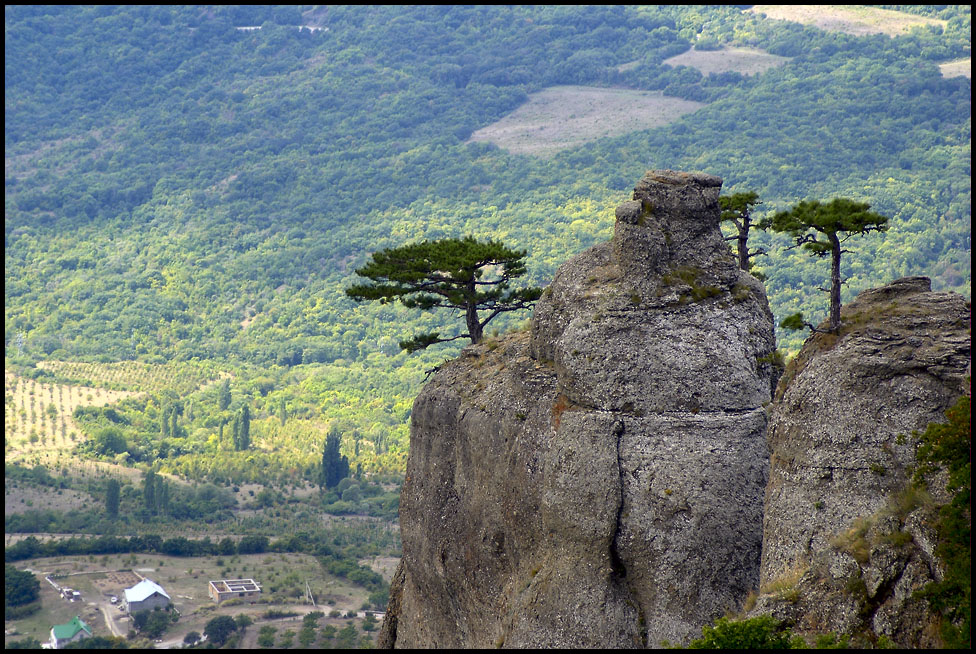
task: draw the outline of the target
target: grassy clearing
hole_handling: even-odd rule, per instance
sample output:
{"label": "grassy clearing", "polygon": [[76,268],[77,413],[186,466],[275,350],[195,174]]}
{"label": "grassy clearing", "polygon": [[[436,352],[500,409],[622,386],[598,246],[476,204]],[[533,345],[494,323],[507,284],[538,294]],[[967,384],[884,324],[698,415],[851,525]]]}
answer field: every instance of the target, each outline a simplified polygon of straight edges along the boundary
{"label": "grassy clearing", "polygon": [[966,58],[968,59],[957,61],[944,63],[939,66],[942,76],[947,78],[963,76],[971,80],[971,58]]}
{"label": "grassy clearing", "polygon": [[96,501],[87,493],[69,489],[56,489],[31,485],[24,483],[10,483],[5,481],[5,515],[16,513],[23,513],[30,510],[39,510],[54,509],[64,511],[70,511],[95,505]]}
{"label": "grassy clearing", "polygon": [[475,132],[469,140],[491,142],[510,152],[547,158],[562,150],[578,146],[593,140],[666,125],[705,106],[701,103],[665,96],[659,92],[576,86],[557,86],[532,94],[527,102],[497,122]]}
{"label": "grassy clearing", "polygon": [[693,49],[668,59],[662,63],[672,66],[684,65],[698,69],[704,76],[712,73],[735,72],[748,76],[758,74],[772,68],[784,65],[791,58],[771,54],[759,49],[738,47],[709,51],[699,51]]}
{"label": "grassy clearing", "polygon": [[[316,609],[328,615],[336,610],[343,614],[359,612],[369,594],[365,589],[328,574],[313,556],[291,553],[266,553],[264,554],[182,558],[151,554],[130,554],[42,558],[18,563],[16,568],[33,570],[41,584],[42,609],[26,619],[6,622],[6,629],[16,629],[17,635],[5,640],[20,640],[28,636],[47,641],[52,625],[67,622],[77,614],[91,626],[95,635],[110,635],[101,608],[106,607],[123,633],[128,631],[130,622],[108,601],[112,595],[121,597],[124,589],[137,583],[140,574],[155,581],[164,588],[181,614],[180,620],[166,632],[165,640],[180,639],[191,630],[202,633],[207,622],[218,615],[248,614],[256,623],[268,623],[261,616],[269,609],[298,612],[301,616]],[[210,579],[250,577],[262,584],[262,599],[274,599],[275,603],[226,602],[217,608],[206,591]],[[56,580],[59,584],[81,591],[82,602],[69,602],[62,599],[44,579],[45,574],[71,574]],[[316,608],[301,601],[306,579],[317,602]],[[289,623],[289,628],[300,629],[301,623],[298,617],[296,624]],[[258,624],[248,629],[257,633]],[[271,624],[283,624],[280,619]]]}
{"label": "grassy clearing", "polygon": [[890,10],[854,5],[756,5],[747,11],[765,14],[768,19],[787,20],[814,26],[827,31],[837,31],[859,36],[879,33],[894,36],[907,33],[912,27],[931,25],[947,26],[947,21]]}

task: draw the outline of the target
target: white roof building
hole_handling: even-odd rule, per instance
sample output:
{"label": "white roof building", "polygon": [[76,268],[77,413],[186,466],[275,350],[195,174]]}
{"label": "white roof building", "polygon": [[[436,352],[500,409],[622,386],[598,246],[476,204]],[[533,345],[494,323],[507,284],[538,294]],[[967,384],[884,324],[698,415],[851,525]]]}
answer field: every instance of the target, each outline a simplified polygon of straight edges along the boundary
{"label": "white roof building", "polygon": [[167,606],[171,601],[170,597],[161,586],[148,579],[144,579],[132,587],[124,590],[124,604],[128,613],[133,613],[140,610],[150,610],[154,608]]}

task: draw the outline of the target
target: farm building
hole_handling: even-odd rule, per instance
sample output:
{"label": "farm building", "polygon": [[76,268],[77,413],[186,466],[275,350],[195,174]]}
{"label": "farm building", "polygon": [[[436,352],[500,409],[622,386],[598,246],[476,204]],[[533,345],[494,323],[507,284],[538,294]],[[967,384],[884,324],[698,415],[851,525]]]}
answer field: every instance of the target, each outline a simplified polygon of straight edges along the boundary
{"label": "farm building", "polygon": [[77,616],[66,624],[52,626],[49,649],[61,649],[66,645],[92,636],[92,631],[90,627]]}
{"label": "farm building", "polygon": [[223,601],[234,598],[250,597],[259,595],[261,591],[260,586],[254,579],[243,579],[215,580],[209,581],[209,596],[218,604]]}
{"label": "farm building", "polygon": [[152,610],[156,608],[165,608],[170,604],[171,598],[158,584],[148,579],[144,579],[131,588],[125,589],[123,600],[123,607],[130,614],[145,610]]}

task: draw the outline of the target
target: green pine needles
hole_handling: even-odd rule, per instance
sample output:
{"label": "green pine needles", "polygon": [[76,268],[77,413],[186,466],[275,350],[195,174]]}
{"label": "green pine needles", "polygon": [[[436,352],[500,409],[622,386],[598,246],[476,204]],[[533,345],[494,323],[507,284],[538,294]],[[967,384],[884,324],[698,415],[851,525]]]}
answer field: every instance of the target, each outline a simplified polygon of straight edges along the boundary
{"label": "green pine needles", "polygon": [[482,342],[485,326],[499,314],[531,307],[540,296],[542,289],[537,287],[513,289],[511,283],[526,272],[525,251],[515,250],[495,241],[480,242],[472,236],[459,239],[454,238],[423,242],[375,252],[367,264],[356,270],[357,274],[372,280],[373,284],[354,285],[345,291],[348,296],[359,301],[377,300],[383,303],[398,301],[408,307],[430,310],[436,308],[446,308],[461,312],[468,332],[443,339],[439,333],[422,334],[400,342],[400,347],[408,351],[420,350],[434,344],[468,337],[474,344]]}
{"label": "green pine needles", "polygon": [[[807,200],[800,202],[789,210],[775,213],[769,226],[776,232],[784,232],[794,239],[795,244],[789,249],[801,247],[817,257],[831,256],[831,269],[829,331],[836,332],[840,328],[841,288],[842,283],[840,266],[841,254],[848,251],[842,249],[842,243],[852,236],[866,234],[873,231],[883,232],[888,230],[888,217],[869,211],[871,205],[845,198],[837,198],[825,203]],[[781,322],[781,328],[796,329],[811,325],[803,320],[802,314],[796,314]]]}

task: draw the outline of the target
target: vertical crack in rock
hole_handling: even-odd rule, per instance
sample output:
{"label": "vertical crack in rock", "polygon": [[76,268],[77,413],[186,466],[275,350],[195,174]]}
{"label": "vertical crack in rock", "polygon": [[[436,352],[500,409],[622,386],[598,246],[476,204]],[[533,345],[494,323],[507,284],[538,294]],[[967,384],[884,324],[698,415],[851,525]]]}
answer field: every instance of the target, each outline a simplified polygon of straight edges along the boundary
{"label": "vertical crack in rock", "polygon": [[620,456],[621,442],[625,429],[623,421],[618,419],[613,425],[612,432],[616,439],[617,462],[618,474],[621,490],[616,516],[616,524],[611,542],[610,557],[614,581],[626,590],[630,601],[637,610],[637,622],[636,627],[639,640],[639,647],[647,648],[647,631],[646,618],[639,594],[635,592],[631,579],[628,578],[626,565],[618,550],[619,539],[622,535],[622,530],[624,506],[624,494],[622,490],[625,485],[624,475],[627,474]]}
{"label": "vertical crack in rock", "polygon": [[[616,514],[616,520],[613,538],[611,540],[610,556],[613,573],[616,580],[626,583],[627,572],[626,567],[617,550],[617,546],[624,507],[623,493],[621,492]],[[624,485],[622,477],[624,473],[620,458],[620,449],[621,437],[624,431],[624,426],[622,421],[616,420],[613,425],[612,432],[615,437],[616,445],[618,475],[621,489]]]}

